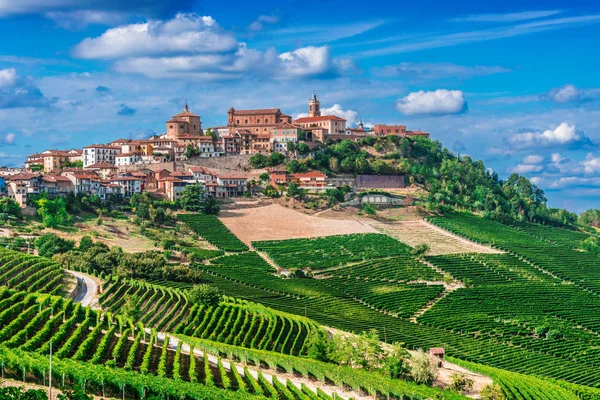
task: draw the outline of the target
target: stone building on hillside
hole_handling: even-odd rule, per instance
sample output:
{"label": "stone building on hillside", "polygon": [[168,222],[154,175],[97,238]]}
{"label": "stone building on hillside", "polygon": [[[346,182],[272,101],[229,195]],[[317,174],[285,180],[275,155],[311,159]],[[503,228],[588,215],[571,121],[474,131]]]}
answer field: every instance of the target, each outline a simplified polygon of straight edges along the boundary
{"label": "stone building on hillside", "polygon": [[413,131],[409,131],[405,125],[397,125],[375,124],[372,130],[373,134],[377,136],[389,136],[391,135],[395,136],[410,137],[414,137],[419,136],[429,138],[429,133],[420,131],[421,130]]}
{"label": "stone building on hillside", "polygon": [[311,130],[313,140],[325,141],[328,135],[346,135],[346,119],[333,115],[321,115],[320,102],[315,93],[314,92],[308,103],[308,116],[299,118],[292,122],[294,125],[300,128]]}
{"label": "stone building on hillside", "polygon": [[198,136],[202,135],[201,120],[200,116],[190,112],[186,103],[182,112],[173,116],[170,120],[166,122],[166,133],[165,138],[171,140],[178,140],[178,137],[185,135]]}
{"label": "stone building on hillside", "polygon": [[232,134],[236,132],[248,131],[255,134],[270,134],[272,129],[279,124],[284,122],[291,123],[291,118],[289,115],[283,114],[279,108],[261,109],[237,110],[232,107],[228,110],[228,123],[229,133]]}

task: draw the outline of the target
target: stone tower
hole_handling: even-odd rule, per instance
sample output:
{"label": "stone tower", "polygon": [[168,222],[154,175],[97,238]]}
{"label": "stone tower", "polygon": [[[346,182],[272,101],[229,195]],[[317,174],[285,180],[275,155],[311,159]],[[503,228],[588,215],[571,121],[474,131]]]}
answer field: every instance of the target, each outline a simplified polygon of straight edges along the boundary
{"label": "stone tower", "polygon": [[313,94],[308,103],[309,104],[308,117],[319,117],[321,116],[320,103],[314,91],[313,90]]}

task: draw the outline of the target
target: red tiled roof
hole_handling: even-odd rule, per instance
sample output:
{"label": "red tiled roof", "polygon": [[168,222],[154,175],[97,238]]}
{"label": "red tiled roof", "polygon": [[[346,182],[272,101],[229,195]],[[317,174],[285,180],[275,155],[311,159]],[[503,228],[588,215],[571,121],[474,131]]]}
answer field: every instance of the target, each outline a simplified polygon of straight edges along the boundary
{"label": "red tiled roof", "polygon": [[268,114],[280,112],[280,108],[269,108],[267,109],[256,109],[238,110],[234,110],[234,115],[255,115]]}
{"label": "red tiled roof", "polygon": [[296,123],[307,123],[323,121],[346,121],[345,119],[338,117],[334,115],[326,115],[328,116],[312,117],[307,117],[299,118],[294,121]]}
{"label": "red tiled roof", "polygon": [[327,176],[323,173],[319,171],[311,171],[304,173],[300,173],[292,174],[291,177],[296,178],[310,178],[315,177],[326,178]]}

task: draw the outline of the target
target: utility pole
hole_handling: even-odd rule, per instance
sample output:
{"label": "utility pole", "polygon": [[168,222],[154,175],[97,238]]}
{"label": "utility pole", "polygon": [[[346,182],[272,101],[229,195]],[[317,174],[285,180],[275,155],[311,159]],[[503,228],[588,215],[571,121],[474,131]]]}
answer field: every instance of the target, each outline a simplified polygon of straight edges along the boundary
{"label": "utility pole", "polygon": [[49,367],[49,400],[52,400],[52,342],[50,342],[50,348]]}

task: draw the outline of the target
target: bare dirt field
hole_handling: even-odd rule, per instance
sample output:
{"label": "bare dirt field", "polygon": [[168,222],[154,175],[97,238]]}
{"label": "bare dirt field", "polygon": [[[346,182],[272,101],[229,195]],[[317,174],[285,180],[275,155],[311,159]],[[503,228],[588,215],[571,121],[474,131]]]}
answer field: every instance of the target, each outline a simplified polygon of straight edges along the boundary
{"label": "bare dirt field", "polygon": [[237,236],[244,242],[248,244],[253,241],[268,240],[277,240],[297,238],[303,238],[358,233],[374,233],[375,229],[364,224],[357,220],[336,220],[306,215],[292,209],[275,204],[262,207],[222,211],[219,215],[220,220]]}
{"label": "bare dirt field", "polygon": [[365,220],[366,223],[375,229],[411,246],[422,244],[427,244],[431,248],[427,255],[434,255],[453,254],[469,252],[495,254],[502,252],[492,248],[474,243],[443,230],[422,220],[412,220],[388,222],[383,222],[375,220]]}

